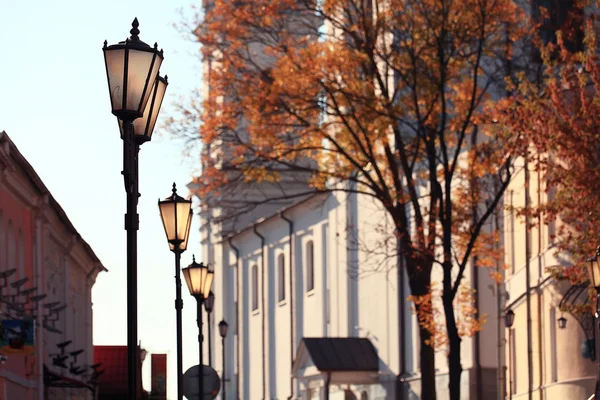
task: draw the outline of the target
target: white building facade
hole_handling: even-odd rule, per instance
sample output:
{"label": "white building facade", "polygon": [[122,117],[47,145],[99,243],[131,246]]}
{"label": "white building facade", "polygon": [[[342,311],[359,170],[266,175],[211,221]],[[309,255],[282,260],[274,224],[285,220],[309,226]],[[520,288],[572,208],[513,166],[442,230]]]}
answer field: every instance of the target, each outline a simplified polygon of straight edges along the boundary
{"label": "white building facade", "polygon": [[[225,341],[227,399],[400,399],[399,380],[406,380],[410,385],[406,399],[419,399],[418,326],[407,297],[411,294],[406,283],[402,294],[399,289],[400,269],[396,267],[395,239],[386,237],[392,226],[385,213],[370,197],[343,192],[334,192],[327,195],[316,195],[285,206],[275,206],[227,231],[210,216],[218,215],[218,210],[203,209],[201,215],[203,260],[215,268],[214,290],[216,301],[210,324],[211,338],[219,338],[211,347],[214,368],[220,373],[222,369],[222,350],[217,325],[222,318],[230,324],[229,333]],[[487,325],[477,338],[464,338],[462,347],[463,376],[462,398],[477,399],[496,394],[501,385],[502,342],[498,335],[498,287],[486,272],[479,272],[475,286],[472,272],[466,276],[476,288],[480,312],[487,314]],[[445,354],[442,348],[436,359],[438,399],[447,398],[447,364]],[[406,353],[406,370],[401,372],[402,350]],[[405,326],[404,343],[400,338],[401,318]],[[371,345],[377,362],[373,371]],[[303,343],[305,338],[322,340]],[[359,343],[352,338],[364,338]]]}

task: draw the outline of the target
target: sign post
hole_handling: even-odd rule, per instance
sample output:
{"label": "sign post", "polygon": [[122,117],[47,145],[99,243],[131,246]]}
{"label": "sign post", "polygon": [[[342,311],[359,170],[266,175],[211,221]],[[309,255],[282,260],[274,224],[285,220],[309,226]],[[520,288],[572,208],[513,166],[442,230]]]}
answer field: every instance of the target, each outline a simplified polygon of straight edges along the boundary
{"label": "sign post", "polygon": [[200,369],[199,365],[195,365],[187,370],[183,376],[184,386],[184,396],[189,400],[211,400],[215,399],[219,392],[221,383],[217,372],[211,367],[204,365],[202,367],[204,386],[204,392],[203,396],[200,395],[198,382],[200,375]]}

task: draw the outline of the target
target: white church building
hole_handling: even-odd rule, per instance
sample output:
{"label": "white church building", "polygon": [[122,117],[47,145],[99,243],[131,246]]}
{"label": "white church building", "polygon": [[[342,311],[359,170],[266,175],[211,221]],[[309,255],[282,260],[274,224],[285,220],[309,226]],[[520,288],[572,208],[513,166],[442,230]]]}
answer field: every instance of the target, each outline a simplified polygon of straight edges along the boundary
{"label": "white church building", "polygon": [[[220,210],[203,207],[201,214],[202,259],[215,269],[213,288],[216,298],[213,316],[207,329],[212,329],[212,364],[221,375],[222,349],[217,324],[222,318],[230,324],[229,333],[225,341],[227,399],[253,400],[314,399],[401,399],[402,381],[407,383],[406,399],[419,399],[420,386],[418,325],[407,298],[411,293],[396,264],[395,240],[385,240],[391,224],[372,198],[342,191],[306,197],[291,203],[263,207],[237,221],[234,228],[216,221]],[[462,341],[462,399],[495,398],[503,382],[503,335],[504,327],[499,323],[498,285],[485,272],[473,274],[470,270],[466,278],[475,289],[480,312],[487,314],[487,323],[482,332]],[[442,348],[436,358],[438,400],[447,398],[447,356]]]}

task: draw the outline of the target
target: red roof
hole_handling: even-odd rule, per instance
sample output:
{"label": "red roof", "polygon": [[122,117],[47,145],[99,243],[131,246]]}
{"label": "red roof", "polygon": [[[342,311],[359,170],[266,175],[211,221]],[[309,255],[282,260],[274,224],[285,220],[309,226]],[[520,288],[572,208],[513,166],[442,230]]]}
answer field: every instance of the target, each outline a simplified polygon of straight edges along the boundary
{"label": "red roof", "polygon": [[[112,396],[122,395],[126,396],[128,391],[127,370],[127,346],[94,346],[94,363],[103,363],[97,370],[104,370],[104,372],[98,379],[98,384],[100,395],[114,395]],[[140,366],[140,378],[141,376],[141,364]],[[139,387],[142,386],[140,381]]]}

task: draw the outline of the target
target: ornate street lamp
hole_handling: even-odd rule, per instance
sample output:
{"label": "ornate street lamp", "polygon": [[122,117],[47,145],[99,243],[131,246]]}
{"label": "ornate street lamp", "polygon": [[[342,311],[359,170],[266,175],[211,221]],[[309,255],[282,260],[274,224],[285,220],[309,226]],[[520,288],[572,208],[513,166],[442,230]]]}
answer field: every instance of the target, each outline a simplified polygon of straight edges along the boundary
{"label": "ornate street lamp", "polygon": [[[158,50],[157,44],[151,47],[139,39],[139,24],[136,17],[132,24],[131,37],[119,43],[108,46],[105,40],[103,49],[112,113],[121,121],[123,145],[123,172],[127,201],[127,209],[125,219],[125,229],[127,233],[127,333],[128,361],[128,396],[130,400],[137,399],[141,384],[137,370],[137,364],[139,359],[137,337],[137,236],[138,224],[137,204],[139,195],[138,184],[138,161],[139,145],[150,139],[166,88],[166,79],[163,87],[159,82],[159,71],[163,58],[163,52]],[[145,114],[153,123],[145,123],[145,129],[134,132],[134,120],[143,118]],[[152,102],[148,101],[152,96]]]}
{"label": "ornate street lamp", "polygon": [[563,317],[565,316],[562,316],[557,320],[559,329],[565,329],[566,327],[567,322],[566,318]]}
{"label": "ornate street lamp", "polygon": [[505,315],[504,317],[505,321],[505,325],[507,328],[511,328],[513,326],[514,322],[515,315],[513,311],[512,310],[508,310]]}
{"label": "ornate street lamp", "polygon": [[207,298],[204,301],[204,308],[207,313],[208,331],[208,365],[212,367],[212,346],[211,323],[211,314],[213,310],[214,304],[214,295],[212,291],[210,291]]}
{"label": "ornate street lamp", "polygon": [[175,303],[176,315],[177,361],[177,382],[178,400],[183,400],[183,377],[182,354],[182,311],[183,303],[181,297],[181,284],[180,265],[181,253],[187,249],[187,246],[193,213],[191,208],[192,204],[191,200],[187,200],[177,194],[176,184],[173,182],[172,195],[162,200],[158,201],[159,210],[170,250],[174,252],[175,256],[175,267],[176,299]]}
{"label": "ornate street lamp", "polygon": [[203,340],[202,325],[202,303],[208,296],[210,292],[214,274],[208,267],[202,263],[197,263],[194,256],[193,261],[187,268],[182,269],[190,294],[197,300],[197,323],[199,330],[198,340],[199,344],[199,365],[200,369],[199,378],[199,388],[200,398],[203,398],[204,394],[203,381],[203,351],[202,344]]}
{"label": "ornate street lamp", "polygon": [[[596,290],[596,307],[594,316],[595,316],[597,322],[599,317],[600,311],[600,267],[599,263],[600,249],[600,245],[596,251],[595,255],[587,260],[590,264],[587,270],[590,282],[590,283]],[[595,398],[600,400],[600,375],[597,379],[595,389]]]}
{"label": "ornate street lamp", "polygon": [[227,335],[229,324],[223,319],[218,325],[220,335],[222,339],[222,365],[223,363],[222,370],[222,400],[226,400],[226,376],[225,372],[226,370],[225,347],[225,339]]}

